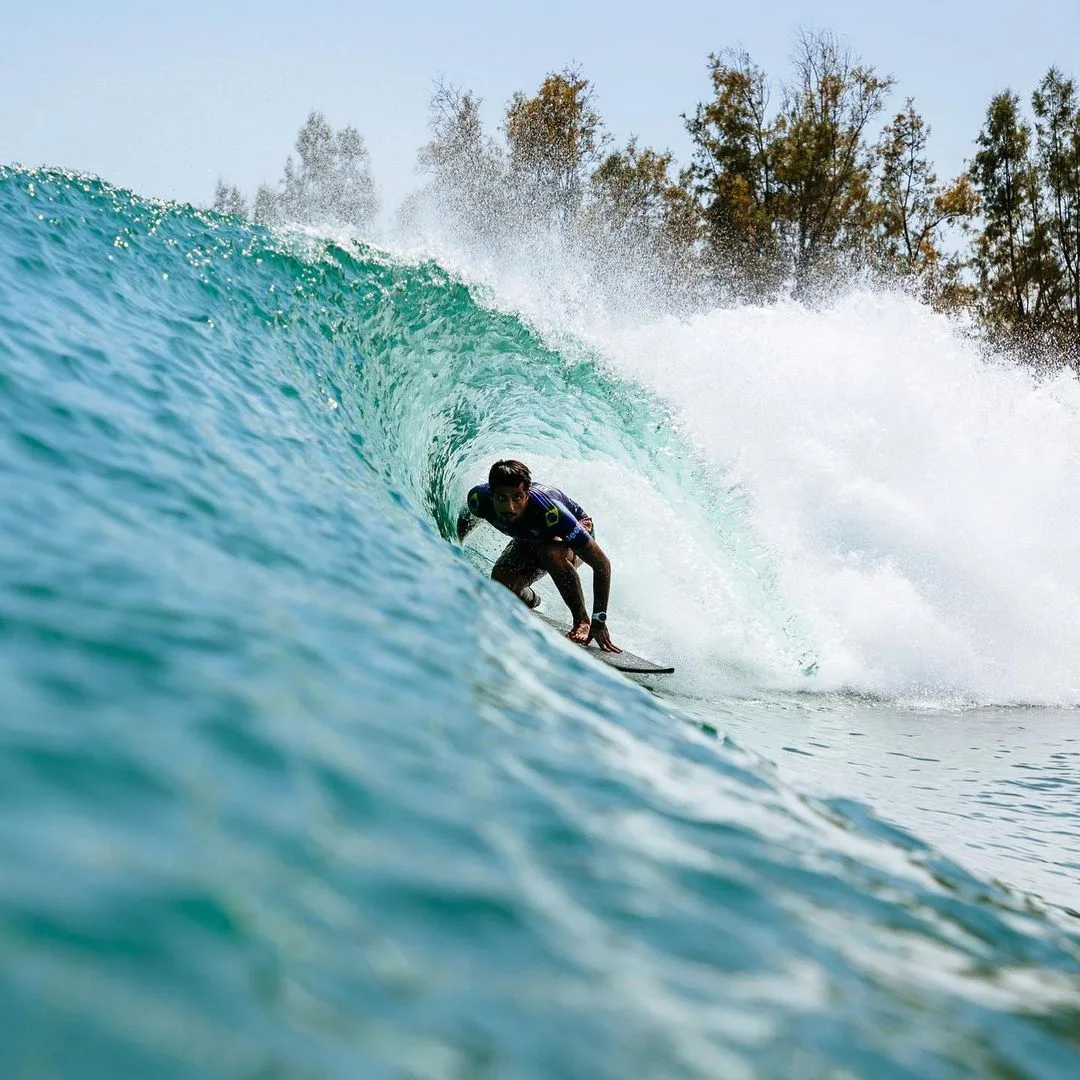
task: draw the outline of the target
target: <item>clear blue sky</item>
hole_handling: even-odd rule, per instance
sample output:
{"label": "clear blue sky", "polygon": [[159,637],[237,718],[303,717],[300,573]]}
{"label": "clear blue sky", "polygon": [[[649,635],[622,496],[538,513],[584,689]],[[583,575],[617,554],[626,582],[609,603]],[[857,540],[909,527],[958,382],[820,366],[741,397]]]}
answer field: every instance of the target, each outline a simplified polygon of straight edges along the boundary
{"label": "clear blue sky", "polygon": [[514,90],[534,91],[546,73],[576,61],[595,85],[599,112],[619,143],[631,134],[686,163],[690,149],[680,117],[708,95],[706,55],[730,45],[743,46],[776,82],[787,76],[798,28],[831,29],[866,62],[898,79],[892,106],[911,95],[932,128],[931,153],[941,175],[957,173],[969,156],[991,94],[1010,86],[1026,98],[1051,63],[1080,79],[1080,1],[1036,0],[1017,6],[971,0],[911,0],[906,5],[778,0],[737,5],[691,0],[676,5],[555,0],[512,3],[471,0],[393,4],[227,0],[162,5],[115,0],[106,6],[58,0],[49,4],[8,4],[0,33],[0,162],[58,165],[89,171],[146,195],[209,203],[219,174],[251,193],[262,180],[276,182],[307,112],[317,107],[336,128],[352,122],[365,135],[383,202],[393,205],[415,184],[415,154],[427,137],[427,105],[433,78],[440,74],[482,96],[485,121],[493,134]]}

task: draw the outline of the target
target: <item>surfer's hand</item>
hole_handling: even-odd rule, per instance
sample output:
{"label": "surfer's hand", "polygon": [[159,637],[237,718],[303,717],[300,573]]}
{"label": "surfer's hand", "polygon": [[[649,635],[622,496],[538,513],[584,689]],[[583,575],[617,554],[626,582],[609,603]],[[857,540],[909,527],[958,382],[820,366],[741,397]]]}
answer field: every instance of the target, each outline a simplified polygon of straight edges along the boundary
{"label": "surfer's hand", "polygon": [[602,623],[593,621],[590,626],[589,633],[586,643],[591,640],[595,640],[602,651],[617,653],[621,653],[622,649],[615,645],[611,640],[606,623]]}
{"label": "surfer's hand", "polygon": [[567,636],[569,640],[577,644],[586,645],[590,639],[590,623],[588,619],[576,622],[573,628]]}

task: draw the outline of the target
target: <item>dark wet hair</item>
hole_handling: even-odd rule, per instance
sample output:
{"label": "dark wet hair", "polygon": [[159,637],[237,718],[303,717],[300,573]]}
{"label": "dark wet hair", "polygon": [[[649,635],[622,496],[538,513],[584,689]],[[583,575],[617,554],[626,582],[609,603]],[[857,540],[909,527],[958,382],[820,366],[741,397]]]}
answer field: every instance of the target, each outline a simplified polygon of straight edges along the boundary
{"label": "dark wet hair", "polygon": [[522,483],[527,491],[531,484],[531,475],[527,466],[520,461],[509,459],[495,462],[489,471],[488,482],[491,487],[508,487],[513,488]]}

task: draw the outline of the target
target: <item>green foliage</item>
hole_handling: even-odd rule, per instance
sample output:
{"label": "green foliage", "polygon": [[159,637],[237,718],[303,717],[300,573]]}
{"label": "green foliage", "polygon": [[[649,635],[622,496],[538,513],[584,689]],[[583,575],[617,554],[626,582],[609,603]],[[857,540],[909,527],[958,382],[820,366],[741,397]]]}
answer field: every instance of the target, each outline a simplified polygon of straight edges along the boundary
{"label": "green foliage", "polygon": [[894,80],[876,75],[873,68],[859,63],[831,34],[804,34],[800,37],[793,80],[786,86],[775,156],[775,172],[780,191],[780,212],[793,252],[796,289],[806,292],[815,276],[835,271],[864,251],[877,213],[871,195],[871,178],[875,163],[874,149],[867,141],[867,127],[882,108]]}
{"label": "green foliage", "polygon": [[633,230],[646,231],[662,223],[665,206],[665,194],[671,185],[668,174],[673,158],[670,152],[659,153],[648,148],[639,151],[636,138],[632,136],[624,150],[613,152],[604,159],[591,176],[591,185],[597,203],[603,207],[609,220],[621,227],[628,227]]}
{"label": "green foliage", "polygon": [[[864,267],[917,280],[923,297],[943,308],[974,306],[989,327],[1030,344],[1066,343],[1080,355],[1080,99],[1075,82],[1052,68],[1032,97],[1037,139],[1020,113],[1018,97],[1007,91],[991,101],[973,162],[960,177],[941,184],[928,156],[929,129],[909,98],[874,141],[872,128],[893,85],[824,32],[800,36],[791,78],[781,86],[780,108],[771,111],[771,83],[745,52],[729,50],[708,57],[713,96],[685,121],[694,149],[686,183],[703,240],[702,253],[711,271],[733,297],[773,297],[790,281],[797,295],[807,296],[839,274]],[[946,242],[965,232],[974,234],[973,258],[946,249]]]}
{"label": "green foliage", "polygon": [[369,167],[369,157],[363,138],[355,128],[348,126],[335,133],[321,113],[313,111],[298,134],[296,148],[300,161],[298,169],[291,155],[285,162],[282,191],[276,192],[263,185],[255,197],[254,220],[267,224],[289,222],[323,225],[366,227],[378,211],[378,202]]}
{"label": "green foliage", "polygon": [[421,168],[442,180],[449,186],[467,183],[470,177],[488,172],[498,173],[500,155],[494,141],[484,134],[479,112],[481,101],[470,92],[448,83],[440,78],[436,82],[429,104],[431,140],[419,155]]}
{"label": "green foliage", "polygon": [[709,262],[733,285],[748,284],[751,291],[777,288],[784,271],[780,253],[779,190],[775,172],[779,124],[768,119],[770,88],[765,74],[753,64],[747,53],[728,50],[708,57],[714,96],[710,103],[700,104],[686,125],[695,148],[688,178],[698,204],[707,241]]}
{"label": "green foliage", "polygon": [[[1080,362],[1080,93],[1074,80],[1051,67],[1031,97],[1034,129],[1021,114],[1019,96],[1007,90],[991,99],[972,160],[958,178],[940,183],[928,154],[930,129],[909,98],[877,134],[873,129],[893,85],[826,32],[801,33],[789,78],[776,88],[745,51],[726,49],[708,56],[711,98],[683,117],[693,148],[690,165],[679,174],[672,153],[641,146],[635,136],[613,151],[594,103],[594,85],[574,66],[548,74],[532,97],[517,91],[505,109],[502,146],[483,131],[478,97],[439,79],[430,102],[430,139],[418,159],[428,184],[402,211],[432,209],[463,236],[516,252],[536,220],[558,228],[600,275],[631,260],[647,270],[650,287],[719,287],[728,298],[761,300],[791,291],[805,298],[845,273],[867,269],[916,282],[923,297],[940,308],[974,308],[997,341],[1066,349]],[[301,129],[278,191],[262,185],[251,208],[255,220],[365,225],[378,209],[363,139],[352,126],[336,131],[315,111]],[[219,212],[246,215],[247,205],[239,190],[219,180],[213,204]],[[971,235],[970,256],[946,246],[960,235]]]}
{"label": "green foliage", "polygon": [[935,271],[942,258],[941,231],[944,226],[967,221],[976,211],[977,199],[968,176],[962,175],[946,186],[940,186],[926,154],[929,129],[908,97],[905,107],[884,129],[879,145],[881,169],[878,191],[879,223],[882,254],[888,267],[904,273],[922,273]]}
{"label": "green foliage", "polygon": [[238,188],[232,185],[227,185],[224,180],[219,178],[216,188],[212,206],[213,210],[219,213],[232,215],[247,218],[247,205],[244,197]]}
{"label": "green foliage", "polygon": [[876,154],[867,137],[869,124],[881,109],[892,82],[858,62],[830,34],[802,34],[791,80],[783,87],[779,114],[769,117],[770,84],[746,53],[729,51],[709,57],[714,99],[700,107],[686,126],[696,149],[690,175],[705,225],[712,262],[736,280],[739,275],[750,291],[774,293],[785,280],[793,279],[798,292],[806,293],[814,283],[859,260],[877,217],[870,189]]}
{"label": "green foliage", "polygon": [[684,277],[692,265],[698,233],[698,216],[692,193],[684,180],[675,181],[669,176],[674,158],[670,151],[658,152],[650,148],[639,148],[636,137],[631,136],[624,149],[610,153],[592,173],[585,211],[581,216],[580,228],[593,247],[616,248],[649,261],[667,273],[679,273]]}
{"label": "green foliage", "polygon": [[258,188],[253,202],[252,213],[252,220],[258,224],[271,225],[280,223],[282,216],[280,195],[267,185],[263,184]]}
{"label": "green foliage", "polygon": [[693,196],[683,179],[672,179],[673,154],[641,146],[633,136],[622,149],[603,154],[608,138],[594,106],[592,84],[575,68],[547,75],[533,97],[515,92],[504,114],[505,149],[484,133],[476,95],[437,79],[430,102],[430,140],[419,154],[418,167],[428,180],[424,189],[402,207],[400,221],[406,229],[434,208],[440,228],[450,228],[466,246],[479,243],[484,252],[517,251],[521,242],[533,242],[536,221],[554,227],[599,277],[628,258],[660,288],[674,280],[693,261],[698,222]]}
{"label": "green foliage", "polygon": [[979,306],[988,323],[1021,337],[1028,337],[1034,332],[1052,299],[1060,275],[1050,253],[1048,224],[1037,172],[1031,157],[1031,129],[1019,113],[1019,98],[1010,90],[993,97],[976,144],[980,147],[971,167],[971,176],[982,205],[983,227],[975,242],[975,263],[979,277]]}
{"label": "green foliage", "polygon": [[535,97],[527,97],[518,91],[507,108],[504,128],[509,150],[509,164],[512,177],[538,208],[555,209],[567,220],[580,208],[590,168],[596,161],[606,140],[599,114],[593,109],[593,86],[575,67],[547,75]]}
{"label": "green foliage", "polygon": [[1061,273],[1061,288],[1057,297],[1056,324],[1071,339],[1073,349],[1080,347],[1080,105],[1075,82],[1052,66],[1031,99],[1036,120],[1037,164],[1044,183],[1049,210],[1050,244]]}
{"label": "green foliage", "polygon": [[471,93],[439,79],[436,83],[429,103],[431,139],[419,154],[419,169],[429,177],[429,191],[443,213],[452,215],[469,229],[482,233],[488,233],[504,215],[507,201],[506,169],[502,154],[493,139],[485,135],[479,113],[481,101]]}
{"label": "green foliage", "polygon": [[660,238],[667,243],[690,246],[696,235],[691,193],[683,182],[674,182],[669,175],[673,162],[673,154],[669,151],[660,153],[650,148],[639,148],[636,137],[632,136],[623,150],[610,153],[591,175],[592,210],[600,216],[607,226],[627,236]]}

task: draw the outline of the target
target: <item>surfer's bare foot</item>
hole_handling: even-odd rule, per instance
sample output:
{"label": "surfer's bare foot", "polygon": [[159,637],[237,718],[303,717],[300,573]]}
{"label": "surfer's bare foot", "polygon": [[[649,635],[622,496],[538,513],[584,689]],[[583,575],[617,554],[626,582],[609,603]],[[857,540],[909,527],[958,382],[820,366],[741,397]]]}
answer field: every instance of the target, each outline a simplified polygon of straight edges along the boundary
{"label": "surfer's bare foot", "polygon": [[578,644],[585,645],[589,639],[590,621],[587,619],[576,622],[573,628],[567,636],[569,640]]}

